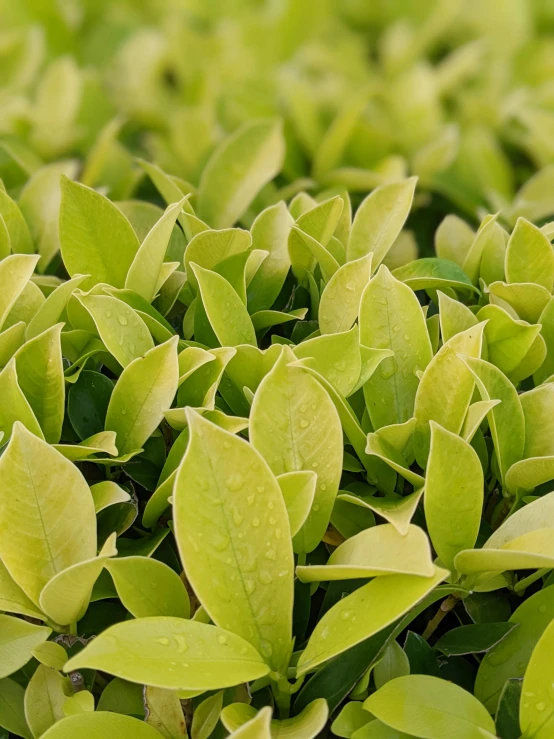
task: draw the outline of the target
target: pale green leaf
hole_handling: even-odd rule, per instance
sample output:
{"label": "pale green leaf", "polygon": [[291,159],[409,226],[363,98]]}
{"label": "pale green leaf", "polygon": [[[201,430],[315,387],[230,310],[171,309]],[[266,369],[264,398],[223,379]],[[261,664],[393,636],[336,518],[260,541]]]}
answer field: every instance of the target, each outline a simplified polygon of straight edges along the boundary
{"label": "pale green leaf", "polygon": [[42,739],[75,739],[82,736],[88,739],[105,739],[109,737],[120,739],[160,739],[161,734],[149,725],[135,718],[111,712],[99,711],[95,712],[83,712],[64,718],[49,729],[46,733],[42,735]]}
{"label": "pale green leaf", "polygon": [[[225,431],[189,410],[190,442],[176,478],[174,494],[174,516],[177,541],[187,576],[200,600],[215,623],[234,632],[254,645],[274,669],[283,669],[288,658],[291,637],[293,561],[286,507],[278,484],[261,455],[244,440]],[[191,518],[196,521],[195,527],[190,526]]]}
{"label": "pale green leaf", "polygon": [[37,255],[18,254],[14,254],[4,258],[0,262],[0,329],[2,329],[11,310],[22,293],[32,275],[39,258]]}
{"label": "pale green leaf", "polygon": [[456,554],[462,550],[474,547],[480,527],[484,496],[484,479],[482,467],[476,452],[466,441],[431,421],[431,442],[425,482],[424,507],[427,526],[434,549],[443,564],[452,571]]}
{"label": "pale green leaf", "polygon": [[74,290],[80,286],[87,276],[78,275],[73,278],[60,284],[57,288],[50,293],[27,327],[26,332],[26,338],[29,340],[34,338],[56,324],[60,319]]}
{"label": "pale green leaf", "polygon": [[341,580],[387,576],[395,574],[414,575],[424,577],[432,577],[435,572],[428,538],[423,530],[416,526],[410,525],[406,533],[401,535],[392,524],[381,524],[365,530],[349,538],[333,551],[325,565],[297,566],[296,573],[301,582],[316,582],[330,580]]}
{"label": "pale green leaf", "polygon": [[435,588],[448,574],[446,570],[435,568],[435,575],[431,578],[409,575],[394,575],[376,578],[344,598],[330,609],[317,624],[298,662],[297,675],[302,675],[334,656],[365,640],[398,619]]}
{"label": "pale green leaf", "polygon": [[370,278],[371,273],[372,255],[371,253],[356,260],[346,263],[335,272],[325,287],[321,296],[318,315],[320,328],[323,334],[348,331],[358,316],[362,294]]}
{"label": "pale green leaf", "polygon": [[30,730],[25,719],[24,708],[24,688],[18,683],[13,680],[7,678],[0,680],[0,726],[20,737],[27,739],[33,739],[33,735]]}
{"label": "pale green leaf", "polygon": [[164,739],[179,739],[188,737],[185,720],[180,701],[175,691],[166,690],[146,685],[144,695],[144,701],[147,711],[146,723],[156,729]]}
{"label": "pale green leaf", "polygon": [[96,553],[96,521],[92,496],[85,480],[77,468],[57,451],[25,429],[21,424],[16,422],[11,440],[0,460],[0,474],[3,484],[0,500],[0,557],[13,578],[31,600],[37,604],[41,591],[48,581],[58,573],[75,564],[94,557]]}
{"label": "pale green leaf", "polygon": [[315,471],[294,471],[281,474],[277,478],[284,500],[286,506],[290,524],[291,534],[294,538],[306,520],[312,507],[316,489],[317,481],[317,475]]}
{"label": "pale green leaf", "polygon": [[517,222],[508,242],[506,253],[506,282],[511,283],[519,283],[526,282],[541,285],[551,292],[554,285],[554,254],[550,242],[540,229],[525,219],[520,217]]}
{"label": "pale green leaf", "polygon": [[150,350],[146,355],[131,362],[124,370],[118,380],[110,399],[106,416],[105,429],[116,432],[118,449],[120,454],[128,453],[140,448],[154,431],[161,421],[164,413],[172,404],[178,385],[178,366],[177,349],[178,339],[175,337]]}
{"label": "pale green leaf", "polygon": [[62,197],[60,209],[60,234],[61,250],[64,264],[71,277],[90,274],[84,285],[88,288],[97,283],[107,283],[117,287],[124,287],[126,275],[139,247],[138,239],[130,223],[117,207],[106,198],[90,188],[62,177]]}
{"label": "pale green leaf", "polygon": [[285,203],[281,202],[262,211],[251,226],[252,245],[254,249],[268,251],[268,256],[262,263],[250,282],[247,291],[249,312],[254,313],[259,310],[268,309],[272,306],[282,287],[290,267],[290,260],[288,252],[288,239],[293,220],[286,207]]}
{"label": "pale green leaf", "polygon": [[130,681],[167,689],[186,690],[209,690],[218,689],[257,679],[266,675],[270,670],[255,649],[240,636],[220,628],[195,621],[168,617],[155,617],[125,621],[110,627],[92,641],[66,664],[65,672],[86,668],[98,669]]}
{"label": "pale green leaf", "polygon": [[387,683],[365,701],[364,707],[380,720],[399,731],[416,732],[417,736],[433,739],[439,739],[447,736],[452,739],[492,739],[496,734],[493,720],[482,704],[468,692],[455,684],[429,675],[409,675],[397,678]]}
{"label": "pale green leaf", "polygon": [[417,178],[413,177],[403,181],[377,187],[362,203],[356,213],[353,223],[347,250],[348,261],[352,261],[368,254],[373,253],[372,269],[376,270],[384,258],[400,232],[407,218],[412,204]]}
{"label": "pale green leaf", "polygon": [[[311,551],[317,546],[327,528],[342,472],[342,431],[339,417],[331,399],[323,387],[312,377],[301,368],[288,366],[294,356],[288,347],[283,347],[281,357],[260,384],[254,398],[250,419],[250,437],[252,444],[262,455],[275,475],[301,470],[314,470],[319,475],[313,506],[306,522],[295,538],[295,547],[299,551]],[[321,430],[316,435],[314,429]]]}
{"label": "pale green leaf", "polygon": [[20,669],[32,658],[32,650],[47,639],[51,632],[49,627],[35,625],[16,617],[0,614],[0,678],[4,678]]}
{"label": "pale green leaf", "polygon": [[423,488],[408,495],[403,498],[394,494],[383,497],[369,496],[361,498],[345,492],[340,494],[337,499],[343,500],[359,506],[368,508],[376,513],[394,526],[400,534],[405,535],[409,529],[409,525],[421,498],[424,492]]}
{"label": "pale green leaf", "polygon": [[107,568],[114,581],[120,600],[130,613],[137,618],[152,616],[173,616],[183,618],[190,618],[190,606],[188,594],[183,583],[177,574],[164,563],[147,557],[132,556],[113,559],[105,563]]}
{"label": "pale green leaf", "polygon": [[72,691],[68,678],[63,676],[56,670],[44,665],[39,665],[28,684],[25,693],[25,717],[34,737],[39,737],[57,722],[64,718],[63,705]]}
{"label": "pale green leaf", "polygon": [[281,167],[284,155],[284,142],[280,122],[273,120],[255,120],[245,124],[224,140],[214,152],[203,171],[198,190],[198,216],[215,228],[224,228],[232,226],[243,214],[260,189],[278,173]]}
{"label": "pale green leaf", "polygon": [[396,640],[391,640],[379,662],[374,666],[373,675],[376,688],[378,689],[391,680],[404,675],[410,674],[410,663],[408,657]]}
{"label": "pale green leaf", "polygon": [[34,413],[18,382],[15,359],[12,359],[0,373],[0,395],[2,399],[0,406],[0,431],[3,435],[4,443],[10,439],[14,425],[17,421],[22,424],[30,431],[41,438],[43,438],[42,430]]}

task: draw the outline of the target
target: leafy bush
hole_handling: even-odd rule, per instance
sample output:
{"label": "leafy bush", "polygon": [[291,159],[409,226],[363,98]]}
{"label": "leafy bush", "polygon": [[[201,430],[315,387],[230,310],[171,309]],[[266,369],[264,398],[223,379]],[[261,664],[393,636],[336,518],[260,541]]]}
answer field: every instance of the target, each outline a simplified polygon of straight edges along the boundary
{"label": "leafy bush", "polygon": [[[479,3],[480,13],[461,13],[458,3],[386,3],[375,11],[363,2],[235,3],[222,20],[220,4],[187,2],[188,14],[168,4],[61,7],[29,3],[4,5],[0,163],[0,727],[14,737],[137,739],[315,737],[465,739],[550,739],[554,734],[554,427],[554,223],[544,222],[554,213],[548,103],[550,36],[533,33],[532,21],[548,24],[548,3]],[[362,52],[378,36],[379,60],[369,62]],[[496,78],[509,61],[510,79]]]}

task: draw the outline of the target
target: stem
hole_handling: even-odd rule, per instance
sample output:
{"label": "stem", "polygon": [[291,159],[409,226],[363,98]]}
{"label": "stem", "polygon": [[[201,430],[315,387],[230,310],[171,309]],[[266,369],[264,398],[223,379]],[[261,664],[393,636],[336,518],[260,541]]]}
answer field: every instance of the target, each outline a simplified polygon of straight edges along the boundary
{"label": "stem", "polygon": [[[277,682],[272,684],[272,690],[275,700],[275,702],[279,710],[280,719],[284,719],[288,718],[290,713],[291,697],[290,689],[282,690],[282,679]],[[284,681],[289,689],[289,685],[285,678]]]}
{"label": "stem", "polygon": [[73,623],[69,624],[69,634],[71,635],[76,636],[78,635],[77,628],[77,623],[75,622],[71,622]]}
{"label": "stem", "polygon": [[301,552],[298,554],[297,565],[302,566],[306,565],[306,554],[305,552]]}
{"label": "stem", "polygon": [[523,593],[527,587],[535,582],[540,579],[549,572],[551,568],[545,568],[538,570],[527,577],[520,580],[515,584],[514,588],[514,592],[517,594]]}
{"label": "stem", "polygon": [[452,594],[443,600],[436,614],[427,625],[422,635],[423,640],[427,640],[431,637],[447,614],[452,611],[460,600],[460,597]]}

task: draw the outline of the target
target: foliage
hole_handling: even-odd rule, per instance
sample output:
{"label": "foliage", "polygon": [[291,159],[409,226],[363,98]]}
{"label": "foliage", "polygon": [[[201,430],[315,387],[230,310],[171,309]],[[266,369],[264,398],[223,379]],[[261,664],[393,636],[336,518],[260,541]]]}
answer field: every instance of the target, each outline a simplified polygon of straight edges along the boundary
{"label": "foliage", "polygon": [[2,2],[0,160],[0,724],[6,736],[53,739],[85,737],[201,739],[339,736],[350,738],[548,739],[554,732],[554,490],[554,238],[548,65],[551,13],[547,2],[480,3],[476,13],[461,3],[255,2],[115,3],[44,4]]}

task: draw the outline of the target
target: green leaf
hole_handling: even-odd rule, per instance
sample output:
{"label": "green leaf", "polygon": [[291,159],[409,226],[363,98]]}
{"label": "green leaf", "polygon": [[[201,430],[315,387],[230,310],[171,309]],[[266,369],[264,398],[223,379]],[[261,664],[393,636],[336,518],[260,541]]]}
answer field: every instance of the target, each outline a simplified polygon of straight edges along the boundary
{"label": "green leaf", "polygon": [[1,610],[24,615],[39,619],[43,619],[43,614],[27,596],[25,593],[14,580],[0,559],[0,608]]}
{"label": "green leaf", "polygon": [[[270,736],[276,739],[287,737],[291,739],[315,739],[325,727],[329,712],[326,702],[322,699],[316,699],[299,713],[293,717],[279,720],[275,719],[271,721]],[[235,731],[241,726],[251,722],[256,715],[256,709],[252,706],[242,703],[234,703],[224,708],[221,718],[223,723],[228,730]]]}
{"label": "green leaf", "polygon": [[150,725],[158,731],[164,739],[178,739],[188,736],[186,726],[185,719],[179,698],[177,696],[176,692],[150,686],[146,686],[144,693],[144,701],[147,711],[146,723]]}
{"label": "green leaf", "polygon": [[[242,439],[221,429],[190,410],[187,413],[191,435],[190,442],[176,478],[174,496],[176,537],[187,576],[201,602],[215,623],[238,634],[256,647],[274,669],[284,669],[289,653],[291,636],[293,584],[293,560],[287,513],[279,485],[260,454]],[[197,522],[193,529],[189,524],[191,517]]]}
{"label": "green leaf", "polygon": [[198,705],[194,713],[191,729],[191,739],[209,739],[215,728],[218,722],[223,703],[223,691],[220,691],[207,698]]}
{"label": "green leaf", "polygon": [[509,618],[509,623],[518,625],[506,637],[485,654],[478,669],[475,685],[475,694],[484,704],[491,713],[495,713],[505,682],[510,678],[519,678],[523,677],[533,650],[543,632],[554,618],[554,588],[548,587],[533,594],[520,605]]}
{"label": "green leaf", "polygon": [[554,493],[549,493],[520,509],[504,521],[500,527],[491,535],[480,550],[465,550],[456,555],[455,566],[460,572],[467,573],[494,571],[500,572],[511,569],[525,569],[549,567],[554,557],[554,551],[552,545],[552,530],[554,526]]}
{"label": "green leaf", "polygon": [[4,481],[0,497],[0,557],[13,578],[31,600],[38,604],[41,591],[48,581],[58,573],[74,564],[94,557],[96,553],[96,521],[93,502],[89,487],[79,470],[58,452],[28,431],[21,424],[16,423],[11,441],[0,460],[0,475]]}
{"label": "green leaf", "polygon": [[183,583],[175,572],[164,563],[147,557],[136,557],[125,557],[111,560],[105,564],[114,581],[118,595],[124,605],[135,618],[151,616],[173,616],[183,618],[190,618],[190,604],[188,595]]}
{"label": "green leaf", "polygon": [[458,216],[453,214],[450,214],[445,216],[435,233],[435,249],[438,257],[442,259],[449,260],[463,267],[466,256],[470,249],[475,235],[470,226]]}
{"label": "green leaf", "polygon": [[507,472],[511,466],[520,460],[523,454],[525,433],[525,421],[519,397],[513,385],[502,372],[491,364],[481,359],[473,357],[464,357],[463,361],[475,377],[476,385],[480,393],[482,400],[500,400],[501,402],[490,410],[488,417],[498,465],[502,481],[505,482]]}
{"label": "green leaf", "polygon": [[32,650],[47,639],[51,632],[50,628],[43,626],[38,626],[12,616],[0,614],[0,678],[4,678],[20,669],[32,658]]}
{"label": "green leaf", "polygon": [[350,700],[343,707],[338,715],[334,720],[331,726],[331,730],[334,735],[348,739],[357,730],[371,721],[371,714],[363,709],[362,702],[358,701]]}
{"label": "green leaf", "polygon": [[84,712],[64,718],[49,729],[42,737],[46,739],[74,739],[78,736],[99,737],[103,736],[121,739],[160,739],[161,734],[152,727],[145,723],[134,718],[111,712],[98,711],[96,712]]}
{"label": "green leaf", "polygon": [[291,534],[294,537],[301,528],[308,516],[312,506],[317,484],[317,475],[315,471],[295,471],[281,474],[277,478],[284,500],[286,506],[289,519]]}
{"label": "green leaf", "polygon": [[510,375],[520,364],[530,349],[540,331],[540,327],[530,325],[523,321],[515,320],[502,308],[496,305],[487,305],[480,310],[477,317],[480,321],[487,321],[485,328],[485,336],[489,361],[502,370],[505,374]]}
{"label": "green leaf", "polygon": [[533,650],[523,681],[519,718],[523,734],[538,739],[546,739],[551,734],[554,727],[554,702],[551,689],[554,678],[552,663],[552,649],[554,645],[554,626],[552,621],[543,632]]}
{"label": "green leaf", "polygon": [[271,739],[272,735],[270,728],[272,711],[270,707],[266,706],[259,711],[256,715],[238,728],[229,735],[233,739]]}
{"label": "green leaf", "polygon": [[398,731],[415,731],[417,735],[431,739],[448,736],[454,739],[484,739],[495,735],[494,723],[487,710],[472,695],[455,684],[426,675],[410,675],[397,678],[387,683],[365,701],[364,707],[380,720]]}
{"label": "green leaf", "polygon": [[203,171],[198,190],[198,216],[215,228],[226,228],[232,226],[243,214],[261,188],[279,172],[284,155],[284,141],[279,121],[262,119],[246,123],[223,141],[212,155]]}
{"label": "green leaf", "polygon": [[67,660],[67,652],[61,644],[53,641],[46,641],[34,648],[32,651],[33,656],[43,665],[60,671]]}
{"label": "green leaf", "polygon": [[42,430],[34,413],[18,382],[15,359],[12,359],[0,373],[0,393],[2,400],[0,407],[0,429],[5,442],[10,439],[15,423],[20,423],[37,436],[43,437]]}
{"label": "green leaf", "polygon": [[[322,386],[301,368],[288,366],[294,356],[288,347],[283,347],[281,356],[273,368],[261,382],[254,398],[250,420],[250,437],[252,445],[265,459],[275,475],[302,470],[314,470],[319,475],[313,506],[306,522],[295,538],[295,548],[299,551],[311,551],[317,546],[327,528],[342,472],[342,431],[340,421],[332,401]],[[325,429],[325,434],[315,434],[314,429]]]}
{"label": "green leaf", "polygon": [[298,662],[297,675],[302,675],[336,655],[363,641],[395,621],[433,590],[447,576],[447,571],[435,567],[435,574],[432,578],[409,575],[394,575],[376,578],[343,599],[329,610],[317,624]]}
{"label": "green leaf", "polygon": [[109,401],[114,387],[113,383],[106,375],[88,370],[84,370],[69,390],[67,412],[70,421],[79,438],[83,440],[88,439],[103,430]]}
{"label": "green leaf", "polygon": [[295,226],[290,232],[288,244],[289,255],[294,270],[302,276],[307,272],[313,271],[317,261],[321,260],[320,266],[323,271],[328,270],[327,278],[329,278],[339,266],[327,247],[339,221],[345,203],[340,196],[335,196],[313,206],[298,216]]}
{"label": "green leaf", "polygon": [[375,666],[373,673],[376,688],[378,689],[391,680],[410,673],[410,664],[407,656],[396,640],[392,640],[386,649],[382,657]]}
{"label": "green leaf", "polygon": [[547,289],[541,285],[533,283],[514,283],[510,284],[500,281],[489,284],[489,290],[491,298],[491,303],[497,304],[495,297],[499,299],[498,304],[502,305],[502,301],[508,304],[518,315],[521,319],[530,323],[535,323],[539,322],[540,316],[550,299],[551,295]]}
{"label": "green leaf", "polygon": [[362,295],[371,275],[372,253],[347,263],[340,267],[331,277],[324,289],[320,300],[318,317],[321,331],[324,334],[348,331],[358,316]]}
{"label": "green leaf", "polygon": [[288,239],[293,220],[284,202],[280,202],[263,210],[257,217],[251,227],[252,245],[253,249],[264,250],[268,252],[268,256],[262,263],[256,272],[247,288],[248,298],[248,307],[251,314],[261,310],[271,308],[283,285],[290,267],[290,260],[288,252]]}
{"label": "green leaf", "polygon": [[169,206],[165,212],[148,233],[142,242],[129,268],[125,281],[125,288],[133,290],[150,303],[154,299],[162,267],[176,221],[182,210],[185,198]]}
{"label": "green leaf", "polygon": [[484,477],[478,455],[466,441],[431,421],[431,442],[425,482],[424,505],[426,522],[433,547],[444,566],[453,569],[455,556],[462,550],[473,547],[477,539],[480,525],[484,498]]}
{"label": "green leaf", "polygon": [[403,497],[392,494],[384,497],[369,496],[361,498],[347,493],[341,493],[337,499],[343,500],[359,506],[368,508],[376,513],[394,526],[400,534],[405,535],[409,529],[410,522],[424,492],[423,488]]}
{"label": "green leaf", "polygon": [[525,219],[520,217],[517,222],[508,242],[506,253],[506,279],[508,283],[515,283],[528,282],[543,286],[551,293],[554,285],[554,254],[550,242],[540,229]]}
{"label": "green leaf", "polygon": [[134,360],[125,368],[118,380],[109,401],[104,429],[116,432],[119,453],[124,454],[141,448],[160,423],[166,410],[170,408],[177,390],[178,380],[177,337],[175,337],[149,351],[144,356]]}
{"label": "green leaf", "polygon": [[487,652],[506,637],[517,626],[509,622],[501,622],[497,623],[473,624],[452,629],[439,638],[435,645],[435,649],[437,649],[447,656]]}
{"label": "green leaf", "polygon": [[16,353],[15,360],[19,384],[31,407],[41,427],[46,441],[52,444],[60,440],[64,416],[65,396],[65,386],[63,372],[62,351],[60,337],[63,324],[58,324],[26,342]]}
{"label": "green leaf", "polygon": [[50,667],[39,665],[27,686],[25,693],[25,717],[34,737],[41,737],[48,729],[65,716],[63,708],[65,702],[72,693],[69,679]]}
{"label": "green leaf", "polygon": [[450,288],[463,291],[476,291],[467,274],[454,263],[436,258],[421,258],[394,270],[393,276],[400,281],[407,285],[413,290],[445,289]]}
{"label": "green leaf", "polygon": [[24,711],[24,688],[13,680],[7,678],[0,680],[0,725],[8,731],[25,739],[32,739],[33,735],[30,730],[26,721]]}
{"label": "green leaf", "polygon": [[391,524],[382,524],[365,530],[347,540],[334,550],[325,565],[300,566],[296,568],[297,577],[303,582],[315,582],[329,580],[343,580],[397,574],[415,575],[423,577],[432,577],[435,573],[429,542],[423,530],[418,527],[410,525],[406,533],[401,535]]}
{"label": "green leaf", "polygon": [[448,431],[459,434],[472,397],[475,382],[473,374],[459,357],[460,354],[472,357],[479,357],[481,352],[482,337],[484,325],[480,324],[452,337],[433,358],[424,372],[417,389],[414,411],[417,423],[414,433],[414,446],[416,459],[421,467],[426,466],[430,445],[430,432],[429,421],[434,420]]}
{"label": "green leaf", "polygon": [[215,272],[203,268],[191,261],[191,267],[199,285],[202,302],[210,324],[219,342],[226,346],[235,346],[243,344],[249,344],[256,345],[256,338],[254,326],[246,308],[239,295],[225,278]]}
{"label": "green leaf", "polygon": [[26,330],[26,336],[27,340],[33,339],[48,329],[54,326],[60,319],[74,290],[80,286],[87,276],[79,275],[62,283],[50,293],[30,322]]}
{"label": "green leaf", "polygon": [[184,690],[206,690],[219,689],[263,677],[269,672],[269,668],[254,648],[239,636],[214,626],[190,620],[166,617],[154,617],[126,621],[112,626],[91,642],[67,663],[64,669],[68,672],[85,668],[98,669],[130,681],[167,689]]}
{"label": "green leaf", "polygon": [[49,580],[41,592],[39,601],[41,608],[48,617],[58,624],[71,624],[80,620],[84,615],[88,607],[93,587],[104,566],[109,559],[117,554],[115,546],[116,535],[112,533],[97,556],[77,563],[59,572]]}
{"label": "green leaf", "polygon": [[64,264],[71,277],[78,275],[91,275],[82,286],[87,289],[98,283],[107,283],[117,287],[124,287],[126,275],[139,247],[138,239],[129,222],[119,209],[106,198],[90,188],[62,177],[61,185],[62,193],[60,212],[60,236],[61,250]]}
{"label": "green leaf", "polygon": [[372,269],[376,271],[400,232],[407,218],[412,204],[417,178],[413,177],[403,181],[377,187],[362,203],[356,213],[353,223],[347,250],[348,261],[352,261],[368,254],[373,253]]}
{"label": "green leaf", "polygon": [[16,302],[21,295],[31,276],[38,261],[38,256],[34,255],[20,254],[13,254],[6,257],[0,261],[0,329],[3,328],[10,313]]}
{"label": "green leaf", "polygon": [[0,215],[8,232],[9,238],[13,252],[17,254],[34,254],[33,242],[27,224],[19,207],[9,196],[6,192],[0,190]]}
{"label": "green leaf", "polygon": [[109,295],[90,295],[79,295],[78,299],[90,314],[93,320],[101,340],[120,365],[125,368],[134,360],[145,355],[149,351],[154,348],[154,342],[148,328],[142,318],[129,306],[124,302]]}
{"label": "green leaf", "polygon": [[374,428],[407,421],[414,415],[414,404],[419,382],[415,372],[425,370],[432,358],[432,350],[422,310],[412,290],[394,278],[386,267],[382,266],[375,277],[368,284],[362,296],[360,308],[360,340],[363,345],[378,349],[389,349],[395,355],[385,359],[364,386],[366,405]]}
{"label": "green leaf", "polygon": [[449,297],[445,293],[438,291],[440,329],[443,342],[444,344],[457,334],[471,328],[477,324],[478,320],[468,307],[462,303]]}
{"label": "green leaf", "polygon": [[519,706],[521,698],[522,684],[522,680],[518,678],[510,678],[506,682],[502,691],[495,719],[497,733],[505,739],[519,739],[521,735],[521,730],[519,722]]}

